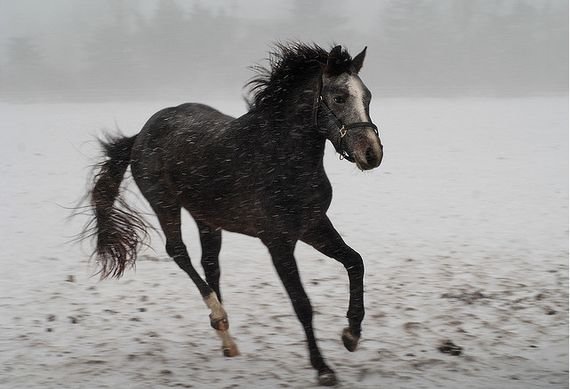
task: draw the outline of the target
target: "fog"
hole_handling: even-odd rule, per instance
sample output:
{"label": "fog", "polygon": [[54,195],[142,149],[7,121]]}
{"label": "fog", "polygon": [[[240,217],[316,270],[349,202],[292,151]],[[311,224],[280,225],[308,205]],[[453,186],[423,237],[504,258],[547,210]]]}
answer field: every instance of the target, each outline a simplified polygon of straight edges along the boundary
{"label": "fog", "polygon": [[94,1],[86,0],[21,0],[0,2],[0,101],[81,101],[177,99],[181,100],[218,99],[240,99],[245,92],[242,85],[253,75],[248,66],[263,62],[273,42],[290,40],[313,41],[325,47],[335,43],[342,44],[355,54],[367,44],[369,51],[362,77],[376,96],[538,96],[568,93],[568,2],[564,0],[507,0],[485,1],[461,0],[303,1],[299,0],[197,1],[151,0]]}
{"label": "fog", "polygon": [[[128,172],[122,187],[128,205],[140,210],[153,228],[151,244],[139,252],[136,268],[119,280],[98,281],[96,260],[87,260],[96,242],[71,243],[92,215],[69,216],[87,205],[95,166],[104,160],[96,137],[108,132],[134,136],[157,110],[189,101],[203,102],[236,117],[245,111],[243,86],[253,75],[250,66],[264,63],[273,42],[290,40],[343,45],[354,55],[369,46],[361,77],[374,95],[369,113],[379,128],[385,152],[381,167],[364,173],[337,153],[329,140],[322,160],[335,195],[327,214],[344,240],[361,255],[365,264],[365,314],[361,343],[356,353],[349,353],[342,342],[350,285],[342,265],[301,242],[294,249],[303,283],[313,305],[316,335],[324,355],[345,388],[568,388],[568,0],[97,0],[0,0],[0,178],[0,235],[4,244],[0,256],[0,388],[241,388],[316,387],[316,374],[310,366],[303,332],[267,251],[260,240],[225,231],[220,255],[222,292],[233,333],[243,356],[224,358],[199,291],[168,255],[157,218]],[[300,148],[280,147],[285,131],[263,147],[270,125],[250,126],[260,141],[240,142],[242,156],[254,156],[274,167],[276,161],[304,161],[302,133],[318,141],[311,131],[293,131],[291,140]],[[217,163],[230,164],[226,135],[220,145],[199,153],[204,163],[185,166],[186,155],[179,153],[180,172],[164,172],[166,178],[215,169]],[[182,235],[197,272],[203,274],[198,226],[185,211]],[[268,205],[281,187],[254,191],[257,202]],[[145,146],[153,161],[171,150],[151,142]],[[317,172],[296,168],[287,173],[300,176],[299,185]],[[268,178],[254,184],[286,181],[264,166]],[[461,350],[460,356],[441,349],[450,342]],[[221,138],[204,125],[204,137]],[[194,137],[184,139],[191,154]],[[224,177],[222,168],[209,178]],[[314,186],[316,199],[324,185]]]}

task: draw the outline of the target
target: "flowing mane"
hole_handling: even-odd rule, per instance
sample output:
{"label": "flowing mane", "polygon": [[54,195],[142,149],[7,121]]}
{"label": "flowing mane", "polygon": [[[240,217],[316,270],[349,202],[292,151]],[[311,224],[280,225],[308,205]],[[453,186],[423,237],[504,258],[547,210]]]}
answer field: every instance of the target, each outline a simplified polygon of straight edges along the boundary
{"label": "flowing mane", "polygon": [[[328,51],[315,44],[306,44],[295,42],[289,43],[276,43],[274,50],[270,52],[268,57],[269,67],[258,65],[251,68],[258,74],[245,85],[249,90],[249,102],[250,109],[264,108],[277,105],[284,100],[285,95],[295,86],[312,77],[321,67],[327,63]],[[335,60],[338,65],[346,65],[346,71],[349,71],[352,58],[346,50],[342,50],[341,55]]]}

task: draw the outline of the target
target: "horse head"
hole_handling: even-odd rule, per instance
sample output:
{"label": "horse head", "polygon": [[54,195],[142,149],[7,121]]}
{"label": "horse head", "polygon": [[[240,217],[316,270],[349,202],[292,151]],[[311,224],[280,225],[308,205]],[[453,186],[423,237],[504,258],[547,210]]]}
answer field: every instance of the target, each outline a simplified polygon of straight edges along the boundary
{"label": "horse head", "polygon": [[360,170],[369,170],[379,166],[383,156],[383,147],[378,134],[378,127],[370,120],[369,107],[372,95],[359,76],[366,53],[366,48],[352,59],[346,53],[342,51],[341,46],[336,46],[329,53],[326,63],[322,63],[322,68],[315,105],[315,119],[319,128],[326,133],[327,137],[333,144],[341,156],[357,165]]}

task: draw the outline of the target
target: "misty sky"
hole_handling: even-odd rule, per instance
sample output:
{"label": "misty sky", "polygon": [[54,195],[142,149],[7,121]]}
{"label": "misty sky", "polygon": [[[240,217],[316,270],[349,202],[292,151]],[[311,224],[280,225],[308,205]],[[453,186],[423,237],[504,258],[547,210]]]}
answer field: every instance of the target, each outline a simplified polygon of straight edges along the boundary
{"label": "misty sky", "polygon": [[[58,25],[65,24],[67,19],[78,16],[75,10],[80,9],[87,11],[94,8],[109,7],[103,0],[97,2],[81,0],[52,0],[48,2],[35,0],[0,0],[0,36],[4,39],[8,36],[13,35],[42,33],[58,27]],[[283,14],[291,12],[292,6],[292,1],[280,0],[242,0],[238,1],[218,0],[210,0],[206,1],[178,1],[185,10],[190,11],[194,5],[198,3],[217,12],[225,10],[240,18],[249,19],[257,19],[278,18]],[[377,11],[383,7],[387,2],[386,0],[357,0],[353,1],[340,3],[336,9],[340,14],[350,15],[354,22],[350,26],[357,29],[365,29],[375,22]],[[146,15],[150,15],[158,6],[158,0],[136,0],[136,7]],[[95,24],[102,21],[88,18],[88,11],[80,22],[90,24]]]}
{"label": "misty sky", "polygon": [[253,75],[247,67],[263,60],[273,41],[293,40],[314,41],[326,47],[334,43],[344,44],[354,54],[367,44],[366,78],[374,89],[390,95],[536,95],[568,93],[568,2],[564,0],[363,0],[357,1],[325,0],[251,0],[241,1],[113,0],[101,1],[79,0],[0,0],[0,99],[74,99],[79,97],[156,98],[162,94],[187,96],[190,89],[197,95],[242,94],[241,86]]}

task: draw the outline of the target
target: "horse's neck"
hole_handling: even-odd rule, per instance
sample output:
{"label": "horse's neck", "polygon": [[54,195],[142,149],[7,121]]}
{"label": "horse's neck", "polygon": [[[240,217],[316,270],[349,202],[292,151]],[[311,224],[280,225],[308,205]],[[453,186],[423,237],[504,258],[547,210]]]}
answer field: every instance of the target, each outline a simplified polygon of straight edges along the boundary
{"label": "horse's neck", "polygon": [[314,121],[313,110],[315,100],[314,93],[308,92],[308,88],[304,87],[292,93],[297,94],[293,102],[285,104],[281,107],[277,107],[266,116],[269,121],[269,125],[272,127],[270,132],[274,135],[277,146],[292,157],[305,160],[312,162],[321,162],[324,152],[326,139],[318,130]]}
{"label": "horse's neck", "polygon": [[273,127],[271,133],[275,136],[274,141],[276,152],[283,155],[286,164],[293,164],[295,168],[301,168],[305,169],[317,168],[322,162],[325,146],[326,139],[318,133],[310,118],[311,110],[307,112],[299,112],[295,115],[279,117],[277,114],[272,121],[271,126]]}

